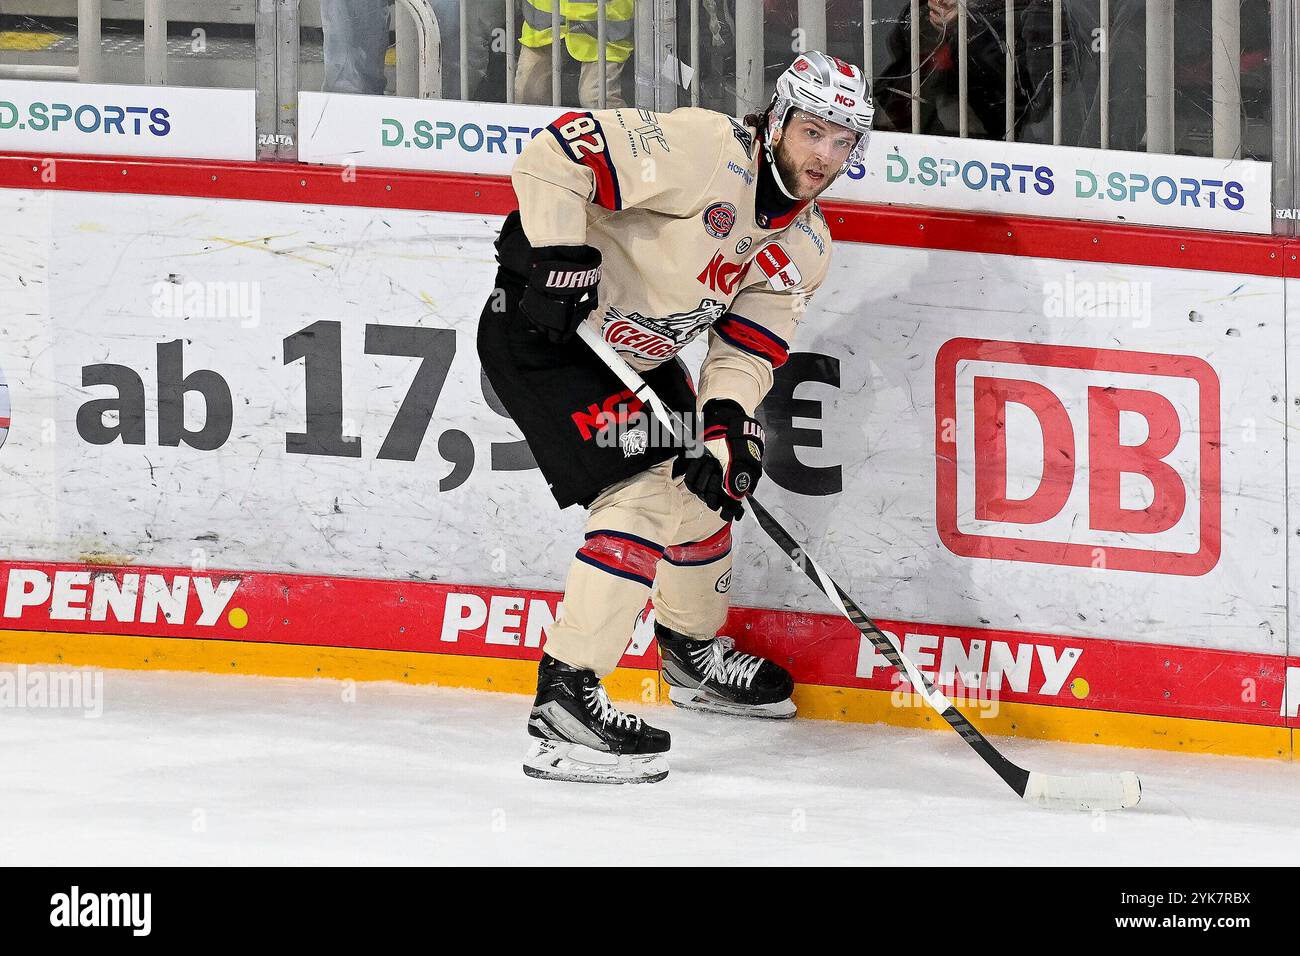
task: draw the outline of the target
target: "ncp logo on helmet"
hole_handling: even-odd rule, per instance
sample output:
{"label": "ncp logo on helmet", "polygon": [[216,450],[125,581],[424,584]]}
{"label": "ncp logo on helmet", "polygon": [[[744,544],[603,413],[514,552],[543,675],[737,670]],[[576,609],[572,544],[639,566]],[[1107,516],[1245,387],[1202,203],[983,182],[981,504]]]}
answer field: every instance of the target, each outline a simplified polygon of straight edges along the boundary
{"label": "ncp logo on helmet", "polygon": [[777,80],[776,90],[768,108],[764,147],[779,187],[789,198],[808,200],[823,192],[838,175],[864,160],[875,111],[865,76],[858,67],[817,50],[801,54]]}

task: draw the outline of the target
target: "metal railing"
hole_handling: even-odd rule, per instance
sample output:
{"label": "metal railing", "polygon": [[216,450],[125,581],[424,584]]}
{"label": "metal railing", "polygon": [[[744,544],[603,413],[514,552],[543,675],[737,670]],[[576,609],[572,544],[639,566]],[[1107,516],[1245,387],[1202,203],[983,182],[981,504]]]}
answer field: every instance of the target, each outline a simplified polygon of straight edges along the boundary
{"label": "metal railing", "polygon": [[[1239,81],[1240,48],[1240,0],[1213,0],[1211,24],[1213,53],[1214,156],[1233,157],[1241,147],[1241,91]],[[1146,0],[1147,67],[1145,96],[1148,152],[1173,152],[1175,85],[1174,54],[1174,0]],[[765,103],[763,79],[763,36],[765,9],[762,0],[736,0],[735,111],[738,116]],[[1017,0],[1005,0],[1002,43],[1005,54],[1005,139],[1013,142],[1016,132]],[[1062,143],[1062,106],[1065,82],[1062,0],[1051,0],[1052,38],[1052,142]],[[1110,0],[1098,0],[1100,27],[1096,38],[1100,62],[1098,104],[1102,148],[1108,147],[1110,122]],[[956,51],[959,80],[959,136],[970,136],[969,70],[970,4],[963,0],[956,5],[957,40]],[[912,98],[911,132],[920,132],[922,92],[921,0],[909,0],[910,91]],[[804,49],[825,49],[827,38],[826,3],[815,0],[798,0],[799,28]],[[862,0],[864,72],[874,77],[872,58],[873,0]],[[700,63],[699,0],[686,0],[691,11],[690,62]],[[692,88],[692,103],[698,103],[698,92]]]}
{"label": "metal railing", "polygon": [[[1272,7],[1271,31],[1273,42],[1272,72],[1273,148],[1273,206],[1275,210],[1300,210],[1300,12],[1293,3],[1275,3]],[[1274,216],[1274,234],[1300,236],[1300,221]]]}
{"label": "metal railing", "polygon": [[146,85],[165,85],[167,81],[167,21],[165,7],[165,0],[145,0],[144,29],[144,47],[145,79]]}
{"label": "metal railing", "polygon": [[1147,148],[1149,152],[1168,153],[1173,151],[1174,107],[1174,4],[1173,0],[1147,0],[1146,19],[1146,112]]}
{"label": "metal railing", "polygon": [[102,67],[101,48],[101,0],[78,0],[78,64],[74,66],[35,64],[0,64],[0,78],[35,80],[78,80],[84,82],[96,82],[100,79]]}
{"label": "metal railing", "polygon": [[[74,66],[31,64],[0,64],[0,77],[15,79],[49,79],[97,82],[102,81],[102,0],[78,0],[78,64]],[[164,0],[145,0],[143,20],[145,83],[149,85],[165,85],[167,81],[166,57],[167,23]]]}
{"label": "metal railing", "polygon": [[[397,17],[399,95],[433,99],[441,96],[441,32],[430,0],[399,0],[408,17]],[[78,62],[76,66],[37,64],[0,64],[0,78],[39,80],[69,80],[99,83],[103,78],[102,0],[77,0]],[[298,0],[259,0],[255,17],[259,79],[264,63],[287,63],[286,50],[297,49],[296,40],[290,42],[285,31],[299,29]],[[143,0],[143,48],[146,85],[167,85],[167,23],[166,0]],[[466,67],[462,64],[462,97],[468,84]],[[462,16],[462,50],[466,41]],[[272,30],[269,37],[262,36],[264,30]],[[285,69],[286,75],[297,71]]]}
{"label": "metal railing", "polygon": [[[400,0],[400,5],[408,14],[407,18],[398,14],[396,18],[398,84],[397,91],[399,96],[426,98],[441,98],[442,91],[441,31],[434,11],[427,0]],[[466,57],[461,56],[461,98],[465,99],[468,83]],[[464,6],[462,2],[461,33],[461,50],[466,49]]]}
{"label": "metal railing", "polygon": [[[637,0],[634,9],[637,104],[659,109],[701,104],[701,9],[707,8],[714,22],[721,0]],[[1212,51],[1212,153],[1219,157],[1235,157],[1242,149],[1241,0],[1209,0]],[[1147,0],[1145,7],[1145,150],[1162,153],[1175,149],[1175,101],[1174,28],[1177,15],[1174,0]],[[442,96],[442,32],[430,0],[400,0],[398,22],[398,95],[431,98]],[[765,104],[765,5],[763,0],[730,0],[734,10],[734,112],[739,116]],[[91,82],[102,79],[101,0],[78,0],[78,65],[0,65],[0,76],[25,79],[73,79]],[[960,0],[956,7],[959,136],[971,136],[970,45],[974,18],[979,17],[982,31],[991,29],[988,11],[997,7],[997,0]],[[1093,40],[1099,66],[1095,99],[1101,148],[1111,147],[1111,0],[1094,0],[1100,25]],[[516,100],[517,15],[549,6],[553,50],[562,46],[558,39],[566,25],[561,0],[505,0],[506,102]],[[921,38],[927,0],[891,0],[894,9],[904,2],[908,19],[910,67],[906,84],[911,96],[910,131],[921,131],[924,51]],[[145,84],[167,83],[167,16],[165,0],[143,0]],[[1005,139],[1017,138],[1017,12],[1026,0],[1005,0],[999,39],[1005,55]],[[1050,0],[1052,29],[1051,102],[1051,143],[1063,143],[1062,105],[1065,91],[1063,0]],[[844,38],[829,36],[827,0],[794,0],[800,37],[794,49],[821,49]],[[597,106],[608,105],[608,0],[596,0]],[[468,99],[471,79],[469,74],[470,0],[459,0],[459,98]],[[873,31],[880,4],[861,0],[862,62],[868,76],[874,76]],[[286,60],[284,31],[297,21],[298,0],[279,0],[280,13],[274,19],[258,16],[258,24],[279,24],[275,53],[278,63]],[[562,105],[564,56],[550,56],[551,104]],[[679,57],[677,31],[679,11],[684,3],[689,17],[688,55]],[[1275,18],[1295,15],[1293,0],[1274,0]],[[272,49],[259,44],[259,56]]]}
{"label": "metal railing", "polygon": [[[259,0],[256,16],[259,159],[295,160],[297,156],[298,130],[298,95],[300,87],[300,47],[301,27],[300,0]],[[441,31],[434,11],[428,0],[399,0],[409,17],[396,16],[398,95],[433,99],[441,96]]]}
{"label": "metal railing", "polygon": [[[606,108],[622,76],[612,70],[609,42],[630,35],[635,105],[663,111],[682,105],[709,105],[741,115],[763,107],[768,100],[770,17],[796,23],[797,43],[781,48],[783,60],[801,49],[853,50],[870,78],[900,100],[891,125],[906,132],[922,133],[929,109],[927,78],[937,41],[952,49],[956,107],[946,106],[955,136],[998,135],[1011,142],[1022,137],[1026,94],[1038,104],[1032,135],[1040,141],[1168,153],[1187,146],[1175,116],[1181,92],[1175,62],[1176,38],[1194,15],[1210,36],[1205,55],[1210,87],[1196,91],[1211,122],[1197,129],[1214,157],[1231,158],[1243,155],[1243,0],[1207,0],[1195,7],[1168,0],[1148,0],[1138,13],[1116,0],[960,0],[950,10],[936,42],[930,0],[860,0],[861,44],[840,6],[832,24],[826,0],[796,0],[770,9],[764,0],[635,0],[631,23],[611,21],[609,0],[595,0],[595,22],[579,17],[567,23],[562,0],[502,0],[506,103],[520,100],[521,20],[550,31],[549,102],[564,106],[566,31],[594,34],[596,61],[583,65],[584,85],[596,102],[582,104]],[[256,0],[256,43],[259,132],[272,132],[277,146],[264,157],[293,158],[299,73],[299,0]],[[1295,172],[1300,165],[1300,11],[1296,0],[1273,0],[1271,7],[1272,148],[1276,204],[1290,209],[1300,204]],[[397,95],[430,98],[452,94],[443,81],[444,31],[431,0],[399,0],[397,20]],[[0,77],[102,81],[101,0],[78,0],[78,65],[0,64]],[[167,12],[165,0],[137,0],[143,12],[145,83],[167,83]],[[457,0],[458,81],[454,94],[464,101],[472,95],[471,45],[484,43],[479,22],[471,33],[471,0]],[[1066,103],[1071,95],[1087,101],[1088,142],[1080,142],[1079,118]],[[1031,46],[1038,47],[1033,88],[1027,93],[1019,77]],[[879,69],[880,28],[888,28],[894,67]],[[1091,42],[1087,84],[1071,71],[1082,45]],[[1001,105],[989,89],[988,56],[1000,65]],[[1081,36],[1073,18],[1085,7],[1095,19],[1091,37]],[[1021,32],[1021,18],[1032,5],[1039,19],[1029,42]],[[977,87],[971,58],[977,42],[984,72]],[[1278,221],[1278,231],[1296,231],[1295,219]],[[1050,64],[1045,52],[1046,18],[1050,16]],[[1256,150],[1262,112],[1253,114]],[[1251,20],[1255,49],[1259,50],[1258,24]],[[1111,43],[1116,27],[1122,48]]]}

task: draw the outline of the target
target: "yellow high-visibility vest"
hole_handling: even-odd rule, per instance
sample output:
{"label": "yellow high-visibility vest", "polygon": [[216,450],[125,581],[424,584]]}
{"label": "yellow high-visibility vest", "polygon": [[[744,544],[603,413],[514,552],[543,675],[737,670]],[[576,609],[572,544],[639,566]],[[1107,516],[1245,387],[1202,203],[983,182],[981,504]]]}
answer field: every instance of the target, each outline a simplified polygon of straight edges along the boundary
{"label": "yellow high-visibility vest", "polygon": [[[579,62],[594,62],[598,60],[597,23],[597,3],[578,0],[560,0],[560,32],[570,55]],[[633,0],[608,0],[606,7],[606,57],[609,62],[624,62],[630,57],[633,47]],[[520,41],[523,45],[536,48],[549,45],[552,41],[552,0],[523,0],[524,21]]]}

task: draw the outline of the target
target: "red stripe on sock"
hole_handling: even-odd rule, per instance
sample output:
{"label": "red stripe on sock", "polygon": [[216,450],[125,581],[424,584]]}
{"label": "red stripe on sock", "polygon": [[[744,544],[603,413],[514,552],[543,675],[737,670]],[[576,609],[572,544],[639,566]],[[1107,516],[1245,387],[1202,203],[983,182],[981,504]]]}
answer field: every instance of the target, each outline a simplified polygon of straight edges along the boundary
{"label": "red stripe on sock", "polygon": [[657,564],[663,553],[661,549],[611,534],[598,533],[588,538],[578,553],[587,557],[610,569],[626,572],[653,581]]}
{"label": "red stripe on sock", "polygon": [[731,532],[731,523],[729,522],[704,540],[671,546],[667,549],[666,556],[669,561],[677,564],[690,563],[705,563],[723,557],[731,548],[732,543]]}

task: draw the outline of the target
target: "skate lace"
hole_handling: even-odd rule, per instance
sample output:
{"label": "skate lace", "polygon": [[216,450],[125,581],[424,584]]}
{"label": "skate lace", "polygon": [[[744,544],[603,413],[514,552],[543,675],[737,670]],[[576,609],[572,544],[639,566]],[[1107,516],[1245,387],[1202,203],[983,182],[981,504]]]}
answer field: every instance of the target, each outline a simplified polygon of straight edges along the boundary
{"label": "skate lace", "polygon": [[734,649],[734,639],[720,635],[691,654],[693,661],[705,676],[724,685],[749,688],[764,659]]}
{"label": "skate lace", "polygon": [[586,693],[587,704],[601,724],[612,724],[619,729],[634,730],[640,726],[641,721],[638,717],[622,712],[611,703],[605,689],[602,685],[598,684],[593,687],[587,688]]}

